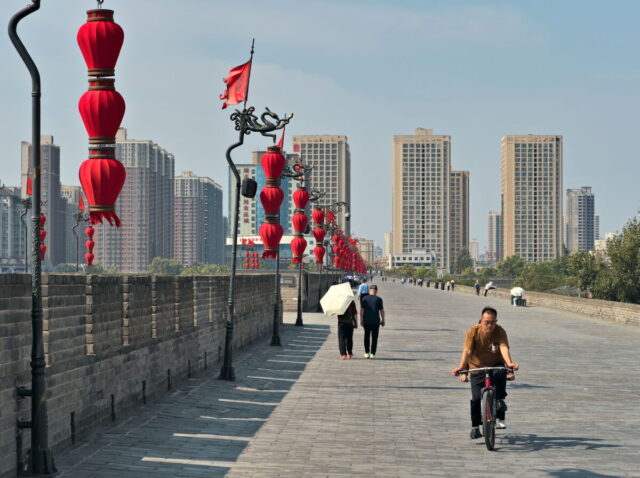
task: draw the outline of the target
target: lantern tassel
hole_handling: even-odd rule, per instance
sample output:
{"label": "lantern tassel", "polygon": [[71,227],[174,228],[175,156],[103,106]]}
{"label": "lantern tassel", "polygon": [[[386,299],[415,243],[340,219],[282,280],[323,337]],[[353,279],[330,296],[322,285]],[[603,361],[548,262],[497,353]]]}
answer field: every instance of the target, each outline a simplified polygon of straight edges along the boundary
{"label": "lantern tassel", "polygon": [[115,224],[116,227],[120,227],[121,223],[120,219],[114,211],[90,211],[90,222],[93,226],[99,223],[102,224],[104,218],[112,227]]}

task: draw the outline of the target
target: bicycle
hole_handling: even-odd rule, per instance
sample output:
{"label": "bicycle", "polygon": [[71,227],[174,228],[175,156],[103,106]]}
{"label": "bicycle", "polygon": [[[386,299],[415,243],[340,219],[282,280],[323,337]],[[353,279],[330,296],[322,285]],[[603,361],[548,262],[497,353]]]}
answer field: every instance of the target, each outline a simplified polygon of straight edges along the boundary
{"label": "bicycle", "polygon": [[481,413],[483,434],[486,446],[489,451],[493,450],[495,446],[495,438],[496,416],[497,400],[495,391],[495,387],[491,382],[491,377],[489,373],[492,370],[500,370],[513,371],[513,367],[483,367],[474,369],[460,370],[457,375],[483,371],[485,374],[484,388],[482,389],[481,402]]}

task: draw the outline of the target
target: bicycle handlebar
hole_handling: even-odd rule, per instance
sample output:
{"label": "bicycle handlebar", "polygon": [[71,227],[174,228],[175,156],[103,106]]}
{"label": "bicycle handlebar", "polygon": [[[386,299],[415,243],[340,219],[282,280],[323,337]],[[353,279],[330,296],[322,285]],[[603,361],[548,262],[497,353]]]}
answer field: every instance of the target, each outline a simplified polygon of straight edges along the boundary
{"label": "bicycle handlebar", "polygon": [[472,372],[476,372],[494,370],[507,370],[514,371],[513,367],[508,367],[500,366],[498,367],[485,367],[473,369],[461,370],[457,372],[456,376],[462,374],[466,374]]}

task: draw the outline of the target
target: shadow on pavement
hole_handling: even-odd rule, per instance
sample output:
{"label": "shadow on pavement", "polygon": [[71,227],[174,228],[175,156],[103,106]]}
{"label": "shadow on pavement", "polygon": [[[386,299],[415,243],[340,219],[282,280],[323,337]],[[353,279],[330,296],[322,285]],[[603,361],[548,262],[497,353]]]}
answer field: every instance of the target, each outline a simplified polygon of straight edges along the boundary
{"label": "shadow on pavement", "polygon": [[564,478],[617,478],[617,475],[602,474],[594,472],[588,470],[572,468],[565,468],[557,471],[537,470],[546,473],[551,477]]}
{"label": "shadow on pavement", "polygon": [[526,383],[521,383],[516,381],[514,381],[508,382],[508,388],[519,389],[535,389],[554,388],[552,387],[540,385],[533,385]]}
{"label": "shadow on pavement", "polygon": [[529,434],[525,435],[506,435],[502,437],[502,441],[505,442],[510,446],[503,448],[503,451],[538,451],[547,449],[580,448],[587,450],[606,448],[616,448],[622,446],[613,444],[603,443],[601,439],[582,437],[549,437],[539,436],[535,434]]}
{"label": "shadow on pavement", "polygon": [[[145,407],[132,411],[140,417],[138,425],[130,427],[123,423],[108,428],[85,444],[72,450],[68,458],[59,463],[60,478],[104,478],[116,476],[145,476],[164,477],[193,476],[224,477],[261,427],[284,398],[329,336],[330,326],[308,325],[303,328],[285,324],[281,329],[283,347],[271,347],[264,342],[241,354],[235,362],[236,382],[218,381],[216,375],[197,376],[183,383],[175,393]],[[114,461],[112,456],[123,455],[123,459]],[[88,445],[89,450],[77,448]]]}

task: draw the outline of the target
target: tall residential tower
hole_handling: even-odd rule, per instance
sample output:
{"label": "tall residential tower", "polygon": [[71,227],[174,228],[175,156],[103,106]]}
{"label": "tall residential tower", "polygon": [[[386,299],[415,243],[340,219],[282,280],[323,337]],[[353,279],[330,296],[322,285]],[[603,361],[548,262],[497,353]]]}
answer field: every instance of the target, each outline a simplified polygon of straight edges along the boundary
{"label": "tall residential tower", "polygon": [[567,189],[566,202],[566,218],[567,222],[566,237],[566,246],[571,254],[580,251],[590,251],[594,249],[594,241],[596,240],[595,223],[595,199],[590,187],[583,187],[576,189]]}
{"label": "tall residential tower", "polygon": [[528,262],[538,262],[555,259],[562,254],[563,238],[562,176],[563,172],[563,146],[562,135],[514,135],[503,137],[501,143],[501,168],[504,257],[517,255]]}

